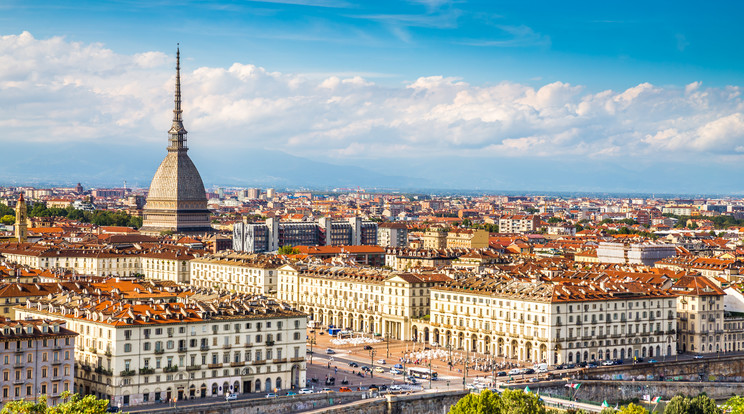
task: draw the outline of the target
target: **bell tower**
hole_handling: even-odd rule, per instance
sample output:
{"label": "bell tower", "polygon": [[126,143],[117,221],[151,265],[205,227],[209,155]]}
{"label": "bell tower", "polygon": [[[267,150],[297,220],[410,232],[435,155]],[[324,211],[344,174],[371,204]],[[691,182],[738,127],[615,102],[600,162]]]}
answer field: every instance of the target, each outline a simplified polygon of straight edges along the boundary
{"label": "bell tower", "polygon": [[15,236],[19,243],[25,242],[27,238],[27,208],[22,192],[19,196],[16,207],[15,230]]}

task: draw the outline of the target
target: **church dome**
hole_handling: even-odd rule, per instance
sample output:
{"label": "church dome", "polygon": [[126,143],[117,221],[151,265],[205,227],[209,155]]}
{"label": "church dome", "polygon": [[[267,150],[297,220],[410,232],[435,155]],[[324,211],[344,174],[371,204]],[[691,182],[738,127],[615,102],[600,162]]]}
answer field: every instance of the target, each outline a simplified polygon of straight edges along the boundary
{"label": "church dome", "polygon": [[199,201],[206,201],[206,195],[204,185],[199,173],[196,167],[186,152],[169,152],[161,163],[152,180],[147,198],[148,202],[158,200]]}

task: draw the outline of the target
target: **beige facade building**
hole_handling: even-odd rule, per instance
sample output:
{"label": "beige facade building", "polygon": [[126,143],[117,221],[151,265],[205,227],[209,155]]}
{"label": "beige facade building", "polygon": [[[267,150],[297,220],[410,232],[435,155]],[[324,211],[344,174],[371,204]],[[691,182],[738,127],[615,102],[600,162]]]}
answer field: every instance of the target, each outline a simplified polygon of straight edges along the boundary
{"label": "beige facade building", "polygon": [[277,389],[297,388],[305,385],[305,315],[279,303],[249,296],[202,297],[188,296],[176,303],[114,301],[100,297],[69,294],[31,301],[17,311],[21,318],[53,317],[66,322],[70,328],[80,334],[75,351],[75,359],[79,368],[76,372],[74,391],[112,400],[112,405],[122,407],[153,403],[160,400],[194,398],[236,393],[261,392]]}
{"label": "beige facade building", "polygon": [[75,363],[74,354],[76,333],[66,328],[64,321],[46,319],[12,320],[0,318],[0,342],[5,343],[0,352],[0,369],[2,373],[0,380],[1,403],[17,400],[35,401],[39,395],[47,395],[49,404],[55,405],[61,401],[61,394],[66,391],[73,392]]}
{"label": "beige facade building", "polygon": [[375,270],[315,265],[285,265],[279,268],[279,283],[276,297],[280,300],[287,302],[309,315],[309,319],[324,326],[333,325],[340,328],[369,333],[378,333],[385,337],[406,340],[411,339],[411,323],[413,318],[420,318],[429,314],[431,288],[449,280],[447,276],[436,274],[422,274],[400,273]]}
{"label": "beige facade building", "polygon": [[489,232],[481,229],[458,229],[447,233],[446,238],[446,248],[453,248],[480,249],[489,247]]}
{"label": "beige facade building", "polygon": [[674,295],[648,286],[640,286],[630,289],[620,283],[604,282],[600,284],[589,282],[565,284],[555,284],[547,282],[507,280],[480,277],[451,282],[446,285],[433,288],[430,326],[417,333],[418,340],[433,344],[483,353],[498,357],[512,358],[526,362],[555,364],[637,357],[650,357],[676,354],[676,303]]}
{"label": "beige facade building", "polygon": [[197,258],[191,262],[191,284],[196,287],[229,291],[233,292],[272,296],[276,294],[278,281],[278,269],[283,263],[274,256],[240,253],[226,253]]}
{"label": "beige facade building", "polygon": [[722,351],[725,349],[726,336],[724,318],[724,291],[705,276],[695,275],[687,275],[682,277],[672,286],[671,291],[678,296],[677,304],[679,320],[678,345],[679,352],[700,353],[706,353]]}

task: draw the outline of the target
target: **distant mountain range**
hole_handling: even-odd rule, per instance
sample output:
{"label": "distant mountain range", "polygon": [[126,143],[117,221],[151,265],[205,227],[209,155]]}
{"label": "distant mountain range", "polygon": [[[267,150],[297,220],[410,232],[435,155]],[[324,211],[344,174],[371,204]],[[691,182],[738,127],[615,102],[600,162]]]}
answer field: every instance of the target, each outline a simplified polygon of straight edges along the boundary
{"label": "distant mountain range", "polygon": [[[315,160],[288,154],[279,150],[219,148],[198,143],[192,146],[189,153],[200,172],[206,187],[225,186],[327,189],[341,187],[385,188],[409,191],[418,189],[460,191],[470,191],[474,193],[513,192],[540,194],[574,193],[599,194],[674,194],[693,195],[742,194],[743,186],[738,178],[744,175],[744,165],[717,166],[715,178],[711,179],[711,171],[704,176],[685,166],[662,158],[655,164],[641,165],[629,160],[625,163],[588,159],[547,160],[539,158],[419,157],[388,159],[353,159]],[[137,145],[98,142],[87,143],[4,143],[0,164],[0,185],[62,186],[80,182],[86,187],[121,187],[126,179],[129,187],[147,188],[154,173],[166,153],[164,142]]]}

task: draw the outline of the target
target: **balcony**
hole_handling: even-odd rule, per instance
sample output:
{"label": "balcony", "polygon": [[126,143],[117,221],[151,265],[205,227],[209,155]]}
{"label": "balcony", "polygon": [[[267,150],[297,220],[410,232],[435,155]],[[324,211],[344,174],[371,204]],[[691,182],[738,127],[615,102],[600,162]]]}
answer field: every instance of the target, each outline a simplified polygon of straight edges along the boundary
{"label": "balcony", "polygon": [[245,349],[246,348],[249,348],[253,346],[253,344],[251,343],[248,343],[244,344]]}
{"label": "balcony", "polygon": [[206,366],[210,369],[213,369],[220,368],[224,365],[221,363],[217,363],[213,364],[209,364]]}
{"label": "balcony", "polygon": [[225,344],[227,345],[223,345],[222,348],[225,349],[230,349],[232,346],[229,344]]}
{"label": "balcony", "polygon": [[275,359],[271,362],[276,363],[283,363],[287,362],[287,358],[277,358],[279,359]]}
{"label": "balcony", "polygon": [[154,374],[155,370],[154,368],[146,367],[144,368],[140,368],[139,370],[139,374],[142,375],[147,375]]}
{"label": "balcony", "polygon": [[120,376],[126,377],[130,376],[134,376],[135,375],[135,371],[133,370],[124,370],[120,372]]}
{"label": "balcony", "polygon": [[190,365],[185,367],[186,371],[194,371],[199,370],[201,369],[201,365]]}
{"label": "balcony", "polygon": [[155,349],[154,352],[155,356],[156,355],[164,354],[165,350],[163,349]]}
{"label": "balcony", "polygon": [[295,357],[290,359],[290,362],[300,362],[305,361],[305,358],[303,357]]}
{"label": "balcony", "polygon": [[185,347],[179,347],[178,350],[179,353],[182,353],[187,352],[187,348]]}
{"label": "balcony", "polygon": [[253,365],[261,365],[266,364],[266,360],[255,360],[254,362],[253,360]]}
{"label": "balcony", "polygon": [[176,365],[172,365],[174,366],[167,366],[163,368],[163,372],[167,373],[171,373],[179,371],[178,370],[178,366]]}
{"label": "balcony", "polygon": [[78,367],[81,369],[88,372],[92,371],[92,367],[90,365],[84,364],[82,364]]}
{"label": "balcony", "polygon": [[243,362],[231,362],[230,365],[232,367],[240,367],[245,365],[245,363]]}
{"label": "balcony", "polygon": [[210,347],[206,345],[202,345],[200,348],[201,351],[209,351]]}
{"label": "balcony", "polygon": [[111,370],[107,370],[102,367],[98,366],[100,367],[96,367],[95,372],[102,375],[112,376],[113,375],[113,371]]}
{"label": "balcony", "polygon": [[673,335],[677,332],[676,331],[675,329],[671,329],[671,330],[666,331],[666,334]]}
{"label": "balcony", "polygon": [[57,359],[53,361],[52,360],[51,365],[61,365],[62,363],[62,361],[58,359]]}
{"label": "balcony", "polygon": [[266,346],[274,346],[274,341],[272,340],[268,340],[265,342]]}

